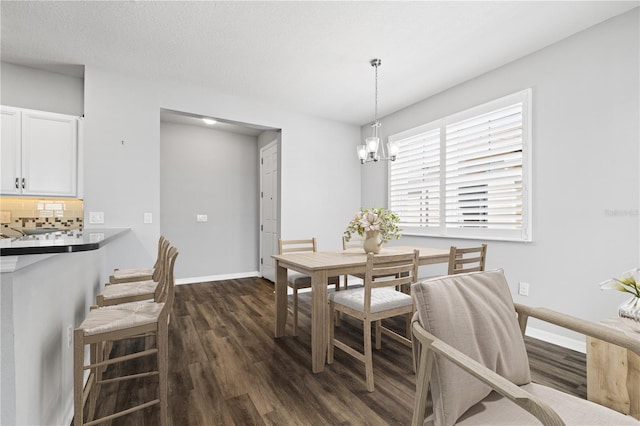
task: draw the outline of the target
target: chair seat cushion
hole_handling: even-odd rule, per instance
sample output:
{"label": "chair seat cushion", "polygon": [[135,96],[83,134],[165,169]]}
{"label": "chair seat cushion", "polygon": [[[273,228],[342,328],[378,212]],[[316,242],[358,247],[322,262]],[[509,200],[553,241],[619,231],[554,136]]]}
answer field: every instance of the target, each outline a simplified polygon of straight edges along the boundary
{"label": "chair seat cushion", "polygon": [[156,322],[165,303],[159,303],[142,301],[97,308],[90,311],[83,322],[78,328],[84,329],[85,336],[115,331],[150,324]]}
{"label": "chair seat cushion", "polygon": [[[397,291],[393,288],[375,288],[371,290],[371,313],[375,313],[406,306],[413,306],[413,301],[410,295]],[[340,305],[362,312],[364,311],[364,304],[365,290],[363,286],[358,288],[351,288],[335,292],[329,294],[329,299]]]}
{"label": "chair seat cushion", "polygon": [[118,284],[118,285],[105,286],[102,292],[102,295],[105,300],[109,300],[126,297],[148,295],[153,296],[158,283],[149,279],[148,281],[144,281]]}
{"label": "chair seat cushion", "polygon": [[[639,424],[638,420],[597,404],[536,383],[531,383],[520,387],[550,405],[552,409],[558,413],[566,425],[594,426],[599,425],[614,425],[618,426]],[[523,426],[532,425],[541,425],[539,421],[532,415],[509,400],[492,391],[484,400],[470,408],[458,421],[455,425],[474,425],[485,424],[510,426],[515,425]]]}
{"label": "chair seat cushion", "polygon": [[137,269],[120,269],[114,270],[113,275],[114,279],[124,279],[141,277],[150,276],[154,273],[152,268],[139,268]]}

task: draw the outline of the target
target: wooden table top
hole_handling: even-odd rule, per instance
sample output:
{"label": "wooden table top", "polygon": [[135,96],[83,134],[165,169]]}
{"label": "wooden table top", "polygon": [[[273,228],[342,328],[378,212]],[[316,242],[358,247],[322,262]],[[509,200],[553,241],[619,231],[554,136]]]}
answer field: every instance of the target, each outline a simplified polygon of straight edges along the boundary
{"label": "wooden table top", "polygon": [[[316,270],[325,269],[329,267],[339,267],[362,266],[366,264],[367,255],[360,249],[349,249],[343,250],[311,252],[289,253],[271,256],[276,260],[288,265],[301,267],[310,270]],[[439,249],[427,247],[401,246],[383,246],[379,255],[392,254],[409,253],[416,249],[420,251],[419,259],[421,264],[425,264],[443,262],[448,260],[449,253],[449,249]]]}

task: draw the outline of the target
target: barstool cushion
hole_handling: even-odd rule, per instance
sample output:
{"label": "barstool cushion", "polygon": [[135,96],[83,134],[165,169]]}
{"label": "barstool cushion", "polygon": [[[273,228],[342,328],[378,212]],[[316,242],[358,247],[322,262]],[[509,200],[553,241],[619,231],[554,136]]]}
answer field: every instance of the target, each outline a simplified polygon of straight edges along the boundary
{"label": "barstool cushion", "polygon": [[148,280],[146,281],[124,283],[116,285],[106,286],[101,293],[104,299],[107,300],[125,297],[144,295],[151,295],[154,293],[158,283],[152,280]]}
{"label": "barstool cushion", "polygon": [[84,330],[84,335],[87,336],[120,330],[155,323],[165,303],[159,303],[147,301],[141,301],[97,308],[89,311],[85,319],[79,327]]}
{"label": "barstool cushion", "polygon": [[120,279],[140,277],[149,276],[153,274],[154,270],[151,268],[139,268],[137,269],[120,269],[114,270],[113,275],[114,279]]}

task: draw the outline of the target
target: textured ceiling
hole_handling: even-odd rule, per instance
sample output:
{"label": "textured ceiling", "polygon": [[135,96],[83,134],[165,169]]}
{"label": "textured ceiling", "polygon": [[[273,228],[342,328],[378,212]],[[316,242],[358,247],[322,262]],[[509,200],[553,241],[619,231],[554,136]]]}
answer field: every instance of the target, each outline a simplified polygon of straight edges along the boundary
{"label": "textured ceiling", "polygon": [[58,1],[42,2],[1,0],[1,61],[63,71],[81,69],[80,64],[152,79],[181,81],[319,116],[359,125],[369,122],[373,115],[374,74],[369,62],[372,58],[382,58],[379,87],[380,116],[385,115],[530,53],[639,5],[639,1],[513,1],[345,2],[341,1],[319,2],[194,2],[137,1],[75,2]]}

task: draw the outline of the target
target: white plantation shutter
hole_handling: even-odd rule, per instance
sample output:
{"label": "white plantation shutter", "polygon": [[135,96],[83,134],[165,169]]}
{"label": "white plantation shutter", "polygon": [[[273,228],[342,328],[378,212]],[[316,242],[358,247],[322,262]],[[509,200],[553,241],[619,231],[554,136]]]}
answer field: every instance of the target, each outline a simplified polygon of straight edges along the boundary
{"label": "white plantation shutter", "polygon": [[396,161],[389,165],[389,207],[399,214],[404,234],[451,236],[450,237],[530,241],[531,234],[529,174],[530,170],[530,90],[526,90],[445,118],[439,121],[390,137],[391,141],[398,143],[400,150]]}
{"label": "white plantation shutter", "polygon": [[440,205],[441,201],[440,190],[440,129],[436,128],[397,140],[399,151],[390,173],[389,187],[390,191],[389,208],[398,214],[401,220],[400,227],[435,228],[440,227]]}

